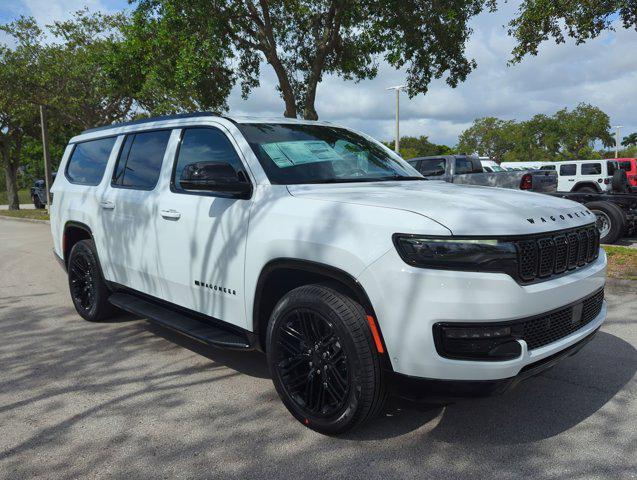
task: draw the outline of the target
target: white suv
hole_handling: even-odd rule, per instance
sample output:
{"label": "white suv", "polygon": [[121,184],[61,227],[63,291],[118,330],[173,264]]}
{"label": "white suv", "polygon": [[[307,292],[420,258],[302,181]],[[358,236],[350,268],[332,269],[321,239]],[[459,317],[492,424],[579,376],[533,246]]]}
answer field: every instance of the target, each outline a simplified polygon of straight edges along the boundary
{"label": "white suv", "polygon": [[544,170],[553,170],[558,172],[558,185],[557,190],[561,192],[600,193],[612,191],[612,178],[618,166],[616,161],[612,160],[582,160],[570,161],[567,160],[559,162],[544,162],[540,163],[539,169]]}
{"label": "white suv", "polygon": [[67,270],[72,300],[79,314],[89,321],[104,320],[121,308],[216,347],[264,350],[277,392],[291,413],[306,426],[322,432],[340,433],[379,413],[389,392],[404,396],[453,397],[500,392],[577,351],[597,331],[607,315],[603,295],[606,261],[591,212],[579,204],[542,194],[428,181],[382,144],[362,134],[326,123],[279,119],[269,120],[192,114],[146,120],[92,129],[70,140],[52,190],[51,224],[55,253]]}

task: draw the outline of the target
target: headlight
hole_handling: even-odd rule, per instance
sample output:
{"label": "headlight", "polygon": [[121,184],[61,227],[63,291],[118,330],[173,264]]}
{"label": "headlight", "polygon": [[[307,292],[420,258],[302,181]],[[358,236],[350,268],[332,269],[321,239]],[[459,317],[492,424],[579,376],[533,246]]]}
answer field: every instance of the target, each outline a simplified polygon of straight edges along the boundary
{"label": "headlight", "polygon": [[502,272],[515,276],[517,269],[517,253],[515,244],[511,242],[500,241],[496,239],[458,238],[435,238],[401,234],[395,234],[393,238],[396,247],[402,259],[407,263],[418,267],[440,269],[470,271]]}

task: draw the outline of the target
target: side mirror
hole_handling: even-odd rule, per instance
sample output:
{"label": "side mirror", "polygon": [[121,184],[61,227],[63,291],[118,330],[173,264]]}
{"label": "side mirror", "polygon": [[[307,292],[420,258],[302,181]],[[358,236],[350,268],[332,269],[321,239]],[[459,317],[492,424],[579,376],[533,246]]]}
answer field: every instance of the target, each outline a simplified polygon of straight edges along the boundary
{"label": "side mirror", "polygon": [[253,188],[243,172],[237,172],[231,164],[223,162],[197,162],[185,166],[180,177],[180,185],[184,190],[203,191],[208,191],[224,193],[237,198],[249,198]]}

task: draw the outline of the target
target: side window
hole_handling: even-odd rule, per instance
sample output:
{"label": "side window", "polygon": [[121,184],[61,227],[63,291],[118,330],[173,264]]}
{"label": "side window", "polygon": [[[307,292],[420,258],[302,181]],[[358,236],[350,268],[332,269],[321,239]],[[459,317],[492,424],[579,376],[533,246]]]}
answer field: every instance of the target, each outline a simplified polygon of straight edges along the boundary
{"label": "side window", "polygon": [[581,174],[584,175],[600,175],[601,173],[601,163],[587,163],[585,164],[581,164]]}
{"label": "side window", "polygon": [[217,179],[222,182],[226,179],[234,177],[247,180],[242,163],[230,141],[223,132],[215,128],[202,127],[185,129],[183,133],[171,181],[174,191],[185,191],[180,182],[182,178],[197,175],[207,179]]}
{"label": "side window", "polygon": [[576,165],[574,164],[566,164],[564,165],[560,165],[559,175],[563,176],[574,176],[576,173]]}
{"label": "side window", "polygon": [[542,170],[556,170],[556,166],[554,165],[546,165],[539,168]]}
{"label": "side window", "polygon": [[172,130],[161,130],[127,135],[120,153],[114,172],[111,185],[116,186],[144,190],[153,190],[158,180],[163,159],[170,135]]}
{"label": "side window", "polygon": [[110,137],[97,140],[83,142],[76,144],[67,165],[65,173],[66,177],[71,183],[85,185],[96,186],[101,182],[109,157],[117,137]]}
{"label": "side window", "polygon": [[455,158],[455,174],[465,174],[472,173],[474,170],[473,164],[470,159],[462,158]]}
{"label": "side window", "polygon": [[421,160],[420,164],[418,169],[423,176],[440,176],[445,174],[446,159],[442,158],[440,159],[429,159]]}

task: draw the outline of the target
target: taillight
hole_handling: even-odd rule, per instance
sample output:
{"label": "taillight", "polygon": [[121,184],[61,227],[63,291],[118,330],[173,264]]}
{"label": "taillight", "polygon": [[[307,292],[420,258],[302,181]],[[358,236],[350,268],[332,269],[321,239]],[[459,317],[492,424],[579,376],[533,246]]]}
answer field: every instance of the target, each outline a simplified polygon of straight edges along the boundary
{"label": "taillight", "polygon": [[521,190],[528,190],[532,189],[532,174],[527,173],[523,175],[521,180],[520,187]]}

